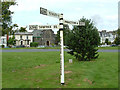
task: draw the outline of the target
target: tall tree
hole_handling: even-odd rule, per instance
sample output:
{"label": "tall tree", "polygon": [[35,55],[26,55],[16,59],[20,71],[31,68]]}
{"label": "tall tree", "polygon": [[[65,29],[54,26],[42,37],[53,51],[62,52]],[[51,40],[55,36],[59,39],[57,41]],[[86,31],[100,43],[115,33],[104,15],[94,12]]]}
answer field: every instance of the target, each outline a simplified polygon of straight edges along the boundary
{"label": "tall tree", "polygon": [[[65,40],[65,36],[69,33],[70,29],[68,25],[63,25],[63,32],[64,42],[64,46],[66,44]],[[60,41],[60,31],[57,31],[57,35],[56,40],[58,44]]]}
{"label": "tall tree", "polygon": [[85,26],[74,26],[74,29],[72,30],[67,34],[65,40],[66,38],[66,43],[67,47],[70,51],[68,53],[76,57],[76,59],[78,59],[80,61],[85,61],[97,58],[100,55],[98,55],[96,47],[100,44],[100,39],[98,31],[98,29],[94,26],[92,21],[87,19],[83,17],[84,18],[80,19],[80,21],[85,22]]}
{"label": "tall tree", "polygon": [[114,41],[115,44],[118,45],[120,44],[120,29],[118,28],[117,32],[117,36]]}
{"label": "tall tree", "polygon": [[11,26],[12,20],[12,16],[11,15],[15,12],[13,12],[9,10],[10,6],[15,5],[16,5],[16,2],[2,2],[2,19],[1,17],[2,21],[1,19],[2,23],[2,35],[7,34],[8,34],[10,29],[8,28],[12,28],[9,26]]}
{"label": "tall tree", "polygon": [[26,28],[28,27],[20,27],[19,32],[27,32]]}

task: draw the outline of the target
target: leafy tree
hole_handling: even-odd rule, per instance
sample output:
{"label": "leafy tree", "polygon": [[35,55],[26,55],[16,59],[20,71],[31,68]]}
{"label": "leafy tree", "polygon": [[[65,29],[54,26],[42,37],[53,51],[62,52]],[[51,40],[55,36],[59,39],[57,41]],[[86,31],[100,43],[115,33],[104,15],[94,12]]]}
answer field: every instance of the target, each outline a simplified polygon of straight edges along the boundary
{"label": "leafy tree", "polygon": [[8,28],[9,34],[11,35],[15,35],[13,34],[17,31],[12,29],[14,29],[19,26],[16,24],[14,24]]}
{"label": "leafy tree", "polygon": [[100,43],[100,39],[98,31],[98,29],[94,26],[92,21],[87,19],[83,17],[84,18],[80,19],[80,21],[85,22],[85,26],[74,26],[73,30],[72,30],[67,34],[65,39],[67,47],[70,51],[68,53],[76,57],[76,59],[78,59],[80,61],[87,61],[92,59],[96,59],[99,55],[97,51],[99,49],[96,49]]}
{"label": "leafy tree", "polygon": [[[64,39],[63,37],[64,41],[64,45],[66,45],[65,41],[65,37],[69,32],[70,30],[68,25],[63,25],[63,30],[64,28],[63,33],[63,35]],[[56,40],[58,44],[60,41],[60,31],[57,31],[57,33]]]}
{"label": "leafy tree", "polygon": [[15,37],[14,35],[11,39],[11,36],[8,41],[8,44],[9,46],[14,45],[16,44]]}
{"label": "leafy tree", "polygon": [[115,44],[118,45],[120,44],[120,29],[118,28],[117,32],[117,36],[114,41]]}
{"label": "leafy tree", "polygon": [[117,33],[120,38],[120,28],[118,28]]}
{"label": "leafy tree", "polygon": [[105,42],[108,46],[109,41],[106,37]]}
{"label": "leafy tree", "polygon": [[113,44],[109,41],[108,44],[109,45]]}
{"label": "leafy tree", "polygon": [[118,37],[116,37],[114,41],[115,44],[118,45],[120,44],[120,38]]}
{"label": "leafy tree", "polygon": [[9,8],[10,6],[15,5],[16,5],[16,2],[2,2],[2,19],[1,17],[2,25],[2,35],[10,33],[9,32],[10,29],[11,31],[11,26],[10,28],[12,21],[12,16],[11,15],[15,12],[10,11]]}
{"label": "leafy tree", "polygon": [[19,32],[27,32],[26,27],[24,28],[25,27],[20,27]]}

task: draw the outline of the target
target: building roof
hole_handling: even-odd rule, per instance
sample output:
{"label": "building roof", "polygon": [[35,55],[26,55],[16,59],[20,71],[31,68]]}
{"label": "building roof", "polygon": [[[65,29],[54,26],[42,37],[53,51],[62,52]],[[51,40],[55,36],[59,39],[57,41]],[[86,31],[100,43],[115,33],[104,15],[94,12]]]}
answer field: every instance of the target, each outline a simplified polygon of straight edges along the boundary
{"label": "building roof", "polygon": [[33,33],[31,32],[16,32],[15,35],[33,35]]}

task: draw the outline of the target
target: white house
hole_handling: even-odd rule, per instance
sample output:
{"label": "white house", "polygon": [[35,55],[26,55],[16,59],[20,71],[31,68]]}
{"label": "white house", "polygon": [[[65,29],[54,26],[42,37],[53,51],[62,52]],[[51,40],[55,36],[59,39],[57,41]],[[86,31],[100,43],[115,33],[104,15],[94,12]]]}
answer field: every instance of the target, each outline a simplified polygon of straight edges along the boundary
{"label": "white house", "polygon": [[99,31],[99,35],[101,39],[101,43],[105,43],[106,38],[107,39],[112,43],[113,43],[117,35],[112,31],[106,32],[106,30],[101,30],[103,31]]}
{"label": "white house", "polygon": [[[16,33],[15,34],[16,46],[25,45],[23,46],[30,47],[30,43],[33,42],[33,33],[31,32],[18,32]],[[8,37],[13,37],[13,35],[12,35]]]}
{"label": "white house", "polygon": [[3,45],[4,45],[5,48],[7,45],[7,35],[4,36],[0,36],[0,46]]}

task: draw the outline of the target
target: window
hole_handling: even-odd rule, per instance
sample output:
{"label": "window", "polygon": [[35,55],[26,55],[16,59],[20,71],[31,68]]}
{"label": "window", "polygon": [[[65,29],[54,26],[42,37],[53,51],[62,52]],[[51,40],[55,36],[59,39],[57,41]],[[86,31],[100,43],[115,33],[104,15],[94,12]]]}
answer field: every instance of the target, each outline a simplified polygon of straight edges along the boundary
{"label": "window", "polygon": [[27,41],[27,45],[29,45],[29,41]]}
{"label": "window", "polygon": [[28,40],[28,35],[27,38]]}
{"label": "window", "polygon": [[3,45],[5,42],[3,38],[3,40]]}
{"label": "window", "polygon": [[21,41],[21,45],[23,45],[23,41]]}
{"label": "window", "polygon": [[20,39],[22,39],[22,35],[21,34]]}

